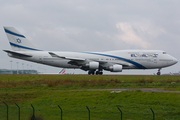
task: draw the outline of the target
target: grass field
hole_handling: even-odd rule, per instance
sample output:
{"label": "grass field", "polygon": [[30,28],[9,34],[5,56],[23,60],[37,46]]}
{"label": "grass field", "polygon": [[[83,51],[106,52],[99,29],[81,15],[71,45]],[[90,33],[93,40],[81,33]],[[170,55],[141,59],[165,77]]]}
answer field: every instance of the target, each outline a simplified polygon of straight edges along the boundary
{"label": "grass field", "polygon": [[102,75],[104,76],[72,75],[0,75],[0,116],[1,120],[6,120],[6,107],[3,102],[4,100],[9,106],[9,120],[13,120],[18,119],[18,109],[15,103],[19,105],[21,109],[21,120],[30,120],[30,116],[32,115],[32,110],[31,103],[35,108],[35,114],[38,120],[60,120],[60,110],[58,107],[59,104],[63,110],[63,120],[88,120],[88,111],[86,107],[87,105],[91,112],[91,120],[120,120],[120,113],[117,106],[122,110],[123,114],[123,120],[152,120],[152,113],[150,109],[151,108],[155,111],[155,120],[178,120],[180,117],[180,94],[176,93],[167,93],[147,92],[143,92],[139,90],[132,91],[112,92],[107,90],[99,91],[88,91],[88,89],[100,89],[123,88],[159,88],[164,90],[179,91],[180,89],[180,76],[115,76],[117,75],[110,76]]}

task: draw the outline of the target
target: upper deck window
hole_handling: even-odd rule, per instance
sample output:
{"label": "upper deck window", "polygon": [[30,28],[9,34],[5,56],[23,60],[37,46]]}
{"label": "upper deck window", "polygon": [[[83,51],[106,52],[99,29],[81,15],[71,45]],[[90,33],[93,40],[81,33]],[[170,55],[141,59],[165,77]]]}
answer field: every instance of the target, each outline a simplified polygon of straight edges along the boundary
{"label": "upper deck window", "polygon": [[163,52],[163,54],[167,54],[167,52]]}

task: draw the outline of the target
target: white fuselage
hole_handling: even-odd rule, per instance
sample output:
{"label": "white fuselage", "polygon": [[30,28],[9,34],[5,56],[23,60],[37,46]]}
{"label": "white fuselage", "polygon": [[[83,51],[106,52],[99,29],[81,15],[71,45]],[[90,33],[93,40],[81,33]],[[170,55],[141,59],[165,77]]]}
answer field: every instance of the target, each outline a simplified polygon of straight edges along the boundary
{"label": "white fuselage", "polygon": [[[177,59],[171,56],[165,52],[164,51],[156,50],[118,50],[118,51],[98,52],[57,52],[53,51],[53,53],[57,54],[59,56],[63,56],[75,58],[83,58],[89,61],[93,61],[104,62],[104,66],[108,66],[112,64],[118,64],[123,65],[123,69],[154,69],[158,68],[158,69],[166,67],[173,65],[177,63]],[[32,55],[32,57],[24,57],[12,56],[10,53],[9,56],[12,57],[13,57],[30,61],[48,65],[57,67],[68,68],[80,68],[79,66],[70,64],[68,63],[72,60],[55,57],[53,57],[48,53],[51,51],[21,51],[18,53],[29,54],[27,55]]]}
{"label": "white fuselage", "polygon": [[12,57],[25,60],[52,66],[66,68],[78,68],[87,71],[88,71],[89,76],[91,74],[101,75],[103,74],[103,70],[105,70],[113,72],[122,72],[123,69],[158,69],[158,73],[156,74],[160,75],[160,69],[166,67],[176,64],[179,61],[173,57],[166,53],[166,52],[158,50],[119,50],[115,51],[99,52],[67,52],[61,51],[63,52],[49,51],[42,51],[34,46],[26,37],[14,28],[12,27],[4,27],[5,32],[9,41],[10,45],[12,48],[12,50],[5,50],[3,51],[7,52],[10,57]]}

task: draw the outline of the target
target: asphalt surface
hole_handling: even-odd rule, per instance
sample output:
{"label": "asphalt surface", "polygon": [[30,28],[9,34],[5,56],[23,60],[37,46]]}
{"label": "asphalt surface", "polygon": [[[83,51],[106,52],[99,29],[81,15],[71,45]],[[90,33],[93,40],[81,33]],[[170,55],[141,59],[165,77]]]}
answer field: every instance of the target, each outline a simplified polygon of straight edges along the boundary
{"label": "asphalt surface", "polygon": [[132,91],[139,90],[145,92],[157,92],[170,93],[180,93],[180,91],[169,91],[163,90],[159,88],[160,89],[154,88],[137,88],[133,89],[91,89],[77,90],[74,91],[108,91],[115,92],[128,91]]}

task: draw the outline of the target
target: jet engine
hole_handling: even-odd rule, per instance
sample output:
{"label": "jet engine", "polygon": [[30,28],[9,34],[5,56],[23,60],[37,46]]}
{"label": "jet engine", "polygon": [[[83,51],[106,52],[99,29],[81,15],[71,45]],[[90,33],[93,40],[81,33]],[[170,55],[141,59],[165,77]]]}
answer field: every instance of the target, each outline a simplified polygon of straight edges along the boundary
{"label": "jet engine", "polygon": [[112,72],[122,72],[122,65],[115,64],[111,66],[109,66],[109,70]]}
{"label": "jet engine", "polygon": [[98,69],[99,67],[99,62],[89,62],[89,63],[85,65],[88,67],[90,68],[88,69]]}

